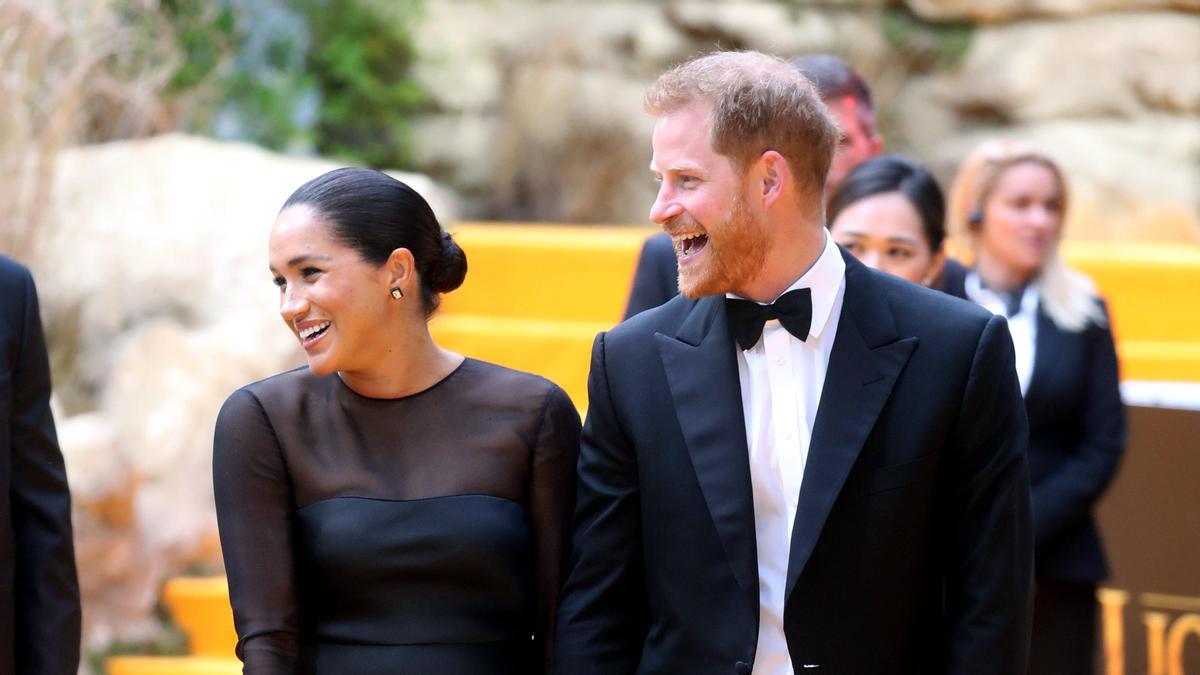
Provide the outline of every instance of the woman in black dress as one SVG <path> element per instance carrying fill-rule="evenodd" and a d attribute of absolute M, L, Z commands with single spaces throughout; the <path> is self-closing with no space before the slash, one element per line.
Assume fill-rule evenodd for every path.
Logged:
<path fill-rule="evenodd" d="M 1061 170 L 1051 158 L 1023 142 L 993 141 L 982 144 L 964 161 L 952 190 L 948 218 L 951 231 L 964 238 L 975 257 L 973 268 L 949 292 L 1006 315 L 1014 344 L 1015 364 L 1029 420 L 1029 464 L 1033 503 L 1036 589 L 1029 675 L 1092 675 L 1095 634 L 1096 585 L 1109 572 L 1092 510 L 1115 473 L 1126 441 L 1125 414 L 1119 391 L 1118 362 L 1106 309 L 1090 279 L 1066 266 L 1059 253 L 1068 189 Z"/>
<path fill-rule="evenodd" d="M 218 418 L 214 444 L 214 483 L 221 538 L 244 673 L 525 675 L 545 671 L 573 494 L 580 427 L 578 413 L 563 390 L 543 378 L 460 356 L 435 345 L 426 326 L 441 293 L 458 288 L 466 273 L 466 256 L 439 224 L 427 203 L 414 190 L 380 172 L 351 168 L 329 172 L 300 187 L 284 204 L 270 235 L 270 270 L 280 291 L 280 315 L 306 351 L 309 365 L 245 386 L 229 397 Z"/>

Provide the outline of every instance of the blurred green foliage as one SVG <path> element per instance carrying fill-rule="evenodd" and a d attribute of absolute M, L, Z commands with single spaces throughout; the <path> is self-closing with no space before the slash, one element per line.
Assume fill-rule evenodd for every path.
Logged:
<path fill-rule="evenodd" d="M 201 85 L 213 75 L 221 64 L 224 55 L 235 48 L 237 36 L 235 14 L 230 6 L 221 7 L 205 0 L 163 0 L 160 9 L 175 30 L 175 38 L 182 53 L 183 62 L 173 74 L 168 85 L 168 93 L 182 92 Z"/>
<path fill-rule="evenodd" d="M 172 74 L 166 94 L 190 100 L 184 126 L 193 131 L 250 142 L 281 151 L 314 152 L 353 163 L 381 168 L 405 168 L 410 164 L 410 118 L 428 98 L 411 73 L 418 57 L 410 31 L 421 9 L 421 0 L 394 0 L 385 16 L 368 0 L 160 0 L 158 12 L 169 24 L 180 64 Z"/>
<path fill-rule="evenodd" d="M 891 6 L 884 10 L 882 16 L 882 29 L 885 39 L 908 64 L 913 72 L 927 72 L 937 69 L 953 67 L 960 63 L 970 45 L 975 26 L 966 22 L 931 22 L 918 17 L 906 6 Z"/>
<path fill-rule="evenodd" d="M 306 62 L 320 89 L 321 103 L 317 120 L 317 149 L 323 154 L 356 159 L 371 166 L 396 168 L 406 166 L 409 154 L 408 119 L 426 100 L 426 95 L 410 74 L 417 58 L 408 22 L 384 19 L 375 9 L 359 0 L 307 0 L 303 3 L 312 33 L 312 45 Z M 419 10 L 416 0 L 393 2 L 393 12 L 411 17 Z M 407 4 L 407 12 L 395 6 Z"/>

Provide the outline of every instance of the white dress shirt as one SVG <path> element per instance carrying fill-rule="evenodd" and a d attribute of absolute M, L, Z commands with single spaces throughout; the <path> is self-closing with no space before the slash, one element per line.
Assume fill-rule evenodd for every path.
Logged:
<path fill-rule="evenodd" d="M 1024 290 L 1017 312 L 1007 317 L 1008 325 L 1014 348 L 1015 365 L 1021 391 L 1023 396 L 1027 393 L 1033 370 L 1036 347 L 1037 323 L 1037 312 L 1040 296 L 1037 284 L 1031 283 Z M 968 299 L 996 315 L 1007 316 L 1007 309 L 1005 299 L 993 291 L 983 286 L 977 273 L 971 270 L 965 280 L 965 291 Z"/>
<path fill-rule="evenodd" d="M 825 248 L 812 267 L 786 290 L 811 287 L 812 321 L 807 340 L 796 339 L 776 320 L 767 321 L 760 340 L 749 350 L 736 349 L 750 464 L 758 560 L 760 610 L 758 639 L 753 671 L 756 675 L 794 675 L 783 627 L 783 609 L 791 536 L 813 427 L 841 311 L 845 289 L 845 264 L 836 245 L 826 232 Z"/>

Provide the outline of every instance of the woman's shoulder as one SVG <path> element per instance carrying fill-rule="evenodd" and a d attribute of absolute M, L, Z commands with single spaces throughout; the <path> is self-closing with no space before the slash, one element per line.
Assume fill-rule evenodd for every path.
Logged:
<path fill-rule="evenodd" d="M 540 375 L 512 368 L 491 362 L 467 357 L 464 361 L 464 369 L 468 369 L 477 383 L 486 383 L 534 391 L 547 392 L 558 387 L 552 381 Z"/>
<path fill-rule="evenodd" d="M 277 406 L 303 397 L 320 388 L 326 379 L 313 374 L 307 366 L 301 366 L 245 385 L 234 391 L 226 400 L 225 407 L 243 406 L 252 402 L 260 407 Z"/>
<path fill-rule="evenodd" d="M 485 361 L 467 358 L 464 363 L 464 370 L 468 371 L 472 389 L 483 396 L 494 397 L 502 401 L 523 402 L 540 407 L 550 401 L 565 401 L 570 404 L 570 399 L 560 386 L 543 376 Z"/>

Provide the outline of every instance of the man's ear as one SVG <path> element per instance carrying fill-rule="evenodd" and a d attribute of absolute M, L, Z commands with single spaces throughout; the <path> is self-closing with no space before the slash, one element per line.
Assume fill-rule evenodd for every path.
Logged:
<path fill-rule="evenodd" d="M 778 152 L 774 150 L 766 150 L 756 162 L 757 176 L 758 180 L 756 184 L 761 186 L 761 197 L 763 201 L 763 206 L 769 208 L 785 194 L 789 193 L 794 185 L 792 171 L 786 159 Z"/>
<path fill-rule="evenodd" d="M 384 271 L 390 288 L 399 288 L 404 295 L 408 295 L 411 290 L 415 290 L 416 279 L 415 260 L 410 250 L 406 248 L 397 248 L 392 251 L 384 265 Z"/>

